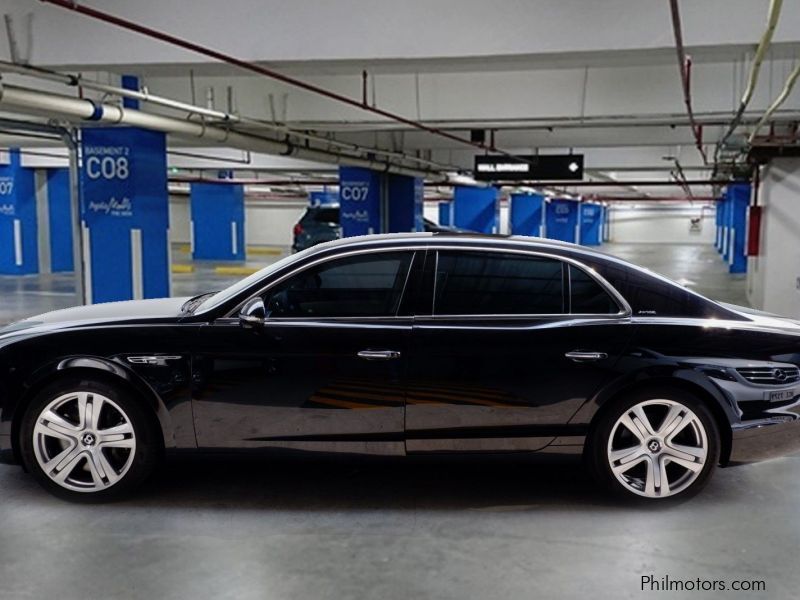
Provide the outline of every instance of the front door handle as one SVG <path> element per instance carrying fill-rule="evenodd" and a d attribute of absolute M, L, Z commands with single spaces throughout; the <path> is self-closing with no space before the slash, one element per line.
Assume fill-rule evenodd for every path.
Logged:
<path fill-rule="evenodd" d="M 391 360 L 399 358 L 401 354 L 399 351 L 387 350 L 363 350 L 357 353 L 357 357 L 367 360 Z"/>
<path fill-rule="evenodd" d="M 565 357 L 575 362 L 590 362 L 600 360 L 608 359 L 608 353 L 603 352 L 575 350 L 566 353 Z"/>

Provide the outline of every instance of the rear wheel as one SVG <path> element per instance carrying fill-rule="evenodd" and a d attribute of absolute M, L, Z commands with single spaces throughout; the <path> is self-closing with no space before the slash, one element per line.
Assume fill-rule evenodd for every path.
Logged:
<path fill-rule="evenodd" d="M 20 445 L 25 464 L 45 488 L 62 498 L 77 501 L 102 501 L 119 497 L 131 491 L 151 473 L 156 463 L 158 452 L 156 433 L 139 402 L 125 391 L 101 382 L 86 380 L 74 380 L 54 383 L 38 394 L 29 407 L 22 424 Z"/>
<path fill-rule="evenodd" d="M 682 390 L 665 390 L 654 393 L 639 393 L 621 400 L 602 417 L 592 437 L 589 450 L 592 469 L 599 480 L 614 491 L 625 496 L 653 501 L 690 496 L 698 492 L 708 481 L 719 460 L 720 444 L 718 431 L 712 415 L 701 401 Z"/>

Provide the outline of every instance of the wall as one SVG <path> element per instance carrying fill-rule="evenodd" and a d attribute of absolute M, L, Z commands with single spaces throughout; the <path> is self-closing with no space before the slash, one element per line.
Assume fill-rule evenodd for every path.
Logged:
<path fill-rule="evenodd" d="M 763 207 L 762 225 L 760 235 L 760 255 L 749 259 L 747 282 L 748 300 L 754 307 L 785 316 L 800 318 L 800 239 L 800 164 L 800 159 L 775 159 L 763 170 L 759 195 L 759 202 Z"/>
<path fill-rule="evenodd" d="M 248 245 L 290 246 L 292 242 L 292 231 L 295 224 L 300 218 L 308 205 L 305 199 L 285 201 L 261 200 L 254 200 L 245 198 L 245 238 Z M 190 243 L 190 220 L 189 199 L 187 195 L 178 195 L 172 194 L 170 198 L 170 238 L 173 243 Z"/>
<path fill-rule="evenodd" d="M 611 242 L 620 243 L 706 244 L 713 244 L 715 239 L 715 213 L 712 205 L 704 209 L 698 205 L 665 206 L 636 204 L 636 209 L 632 206 L 611 206 L 609 212 Z M 689 222 L 691 218 L 702 215 L 701 232 L 690 232 Z"/>

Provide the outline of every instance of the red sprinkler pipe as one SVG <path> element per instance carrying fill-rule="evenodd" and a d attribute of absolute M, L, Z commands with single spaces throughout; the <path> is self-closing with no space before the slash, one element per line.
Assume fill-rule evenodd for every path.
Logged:
<path fill-rule="evenodd" d="M 690 57 L 686 56 L 683 42 L 681 21 L 678 0 L 670 0 L 670 5 L 674 35 L 680 75 L 683 92 L 683 97 L 690 123 L 691 128 L 697 148 L 703 158 L 704 164 L 708 163 L 707 157 L 702 142 L 702 132 L 695 119 L 692 106 L 690 82 L 692 61 Z"/>
<path fill-rule="evenodd" d="M 315 85 L 286 75 L 260 65 L 249 62 L 177 37 L 172 35 L 78 3 L 71 0 L 40 0 L 42 1 L 135 32 L 238 67 L 328 98 L 425 132 L 445 138 L 458 143 L 474 147 L 489 152 L 494 152 L 522 162 L 527 162 L 512 154 L 501 150 L 496 147 L 455 135 L 435 127 L 431 127 L 398 114 L 372 106 L 362 104 L 361 100 L 356 100 Z"/>

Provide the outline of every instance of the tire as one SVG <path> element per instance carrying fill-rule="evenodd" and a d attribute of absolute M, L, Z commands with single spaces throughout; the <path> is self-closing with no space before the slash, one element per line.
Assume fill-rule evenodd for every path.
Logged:
<path fill-rule="evenodd" d="M 143 404 L 126 390 L 97 380 L 74 378 L 57 381 L 45 387 L 29 404 L 20 427 L 20 448 L 24 464 L 44 488 L 60 498 L 77 502 L 103 502 L 126 497 L 153 472 L 160 454 L 160 437 Z"/>
<path fill-rule="evenodd" d="M 603 414 L 590 435 L 587 457 L 590 468 L 599 483 L 617 495 L 649 504 L 688 498 L 699 492 L 707 483 L 719 462 L 720 452 L 720 436 L 716 423 L 705 403 L 682 389 L 665 387 L 658 390 L 641 391 L 621 398 Z"/>

